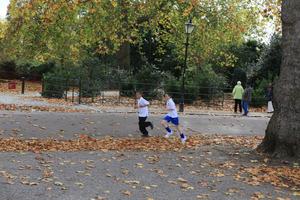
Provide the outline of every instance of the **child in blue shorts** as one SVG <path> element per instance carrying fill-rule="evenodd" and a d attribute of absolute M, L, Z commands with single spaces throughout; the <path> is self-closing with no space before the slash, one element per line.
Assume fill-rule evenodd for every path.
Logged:
<path fill-rule="evenodd" d="M 161 122 L 161 123 L 165 128 L 167 132 L 168 133 L 164 136 L 167 138 L 169 138 L 173 133 L 174 132 L 170 129 L 169 124 L 170 122 L 176 126 L 176 128 L 180 134 L 181 142 L 184 144 L 186 142 L 187 138 L 185 134 L 183 133 L 181 128 L 179 124 L 179 120 L 176 108 L 176 106 L 173 100 L 168 94 L 164 94 L 164 98 L 166 102 L 166 107 L 168 111 L 168 113 Z"/>

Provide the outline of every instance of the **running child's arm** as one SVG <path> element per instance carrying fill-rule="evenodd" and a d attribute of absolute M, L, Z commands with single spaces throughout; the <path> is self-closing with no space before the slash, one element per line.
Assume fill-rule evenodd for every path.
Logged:
<path fill-rule="evenodd" d="M 135 109 L 137 109 L 139 107 L 138 103 L 139 105 L 138 101 L 135 101 L 134 108 Z"/>
<path fill-rule="evenodd" d="M 139 106 L 141 108 L 149 106 L 150 103 L 147 101 L 145 100 L 141 102 Z"/>

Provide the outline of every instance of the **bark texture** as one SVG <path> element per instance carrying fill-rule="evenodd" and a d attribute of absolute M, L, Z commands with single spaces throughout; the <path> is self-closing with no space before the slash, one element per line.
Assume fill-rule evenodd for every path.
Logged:
<path fill-rule="evenodd" d="M 283 0 L 282 7 L 283 40 L 283 53 L 281 71 L 279 79 L 275 84 L 274 91 L 274 104 L 275 112 L 271 119 L 267 128 L 265 137 L 262 143 L 258 148 L 259 151 L 271 154 L 276 157 L 282 157 L 291 156 L 300 157 L 300 0 Z"/>
<path fill-rule="evenodd" d="M 124 69 L 129 70 L 131 65 L 130 52 L 130 44 L 127 42 L 126 42 L 122 44 L 119 50 L 116 55 L 117 60 L 118 64 L 118 66 L 119 66 Z"/>

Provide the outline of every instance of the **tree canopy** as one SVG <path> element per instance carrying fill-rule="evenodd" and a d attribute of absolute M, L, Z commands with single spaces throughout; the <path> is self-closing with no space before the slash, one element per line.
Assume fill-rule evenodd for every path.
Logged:
<path fill-rule="evenodd" d="M 77 63 L 87 56 L 96 55 L 111 55 L 118 51 L 122 43 L 141 44 L 145 34 L 152 33 L 153 37 L 158 43 L 158 49 L 164 54 L 164 44 L 170 44 L 176 47 L 172 50 L 178 52 L 179 58 L 183 56 L 185 34 L 184 29 L 184 23 L 191 18 L 197 27 L 191 36 L 191 58 L 190 62 L 197 66 L 213 55 L 223 55 L 226 59 L 226 64 L 234 61 L 234 56 L 222 51 L 223 47 L 232 43 L 241 43 L 245 40 L 245 36 L 253 34 L 257 29 L 264 22 L 257 17 L 261 11 L 262 5 L 250 3 L 254 0 L 194 0 L 190 1 L 178 0 L 150 0 L 146 1 L 132 0 L 98 0 L 94 1 L 74 0 L 67 1 L 63 0 L 54 1 L 50 0 L 11 0 L 8 13 L 7 23 L 8 27 L 5 35 L 6 51 L 11 58 L 23 61 L 45 62 L 51 60 L 59 62 L 68 62 Z"/>

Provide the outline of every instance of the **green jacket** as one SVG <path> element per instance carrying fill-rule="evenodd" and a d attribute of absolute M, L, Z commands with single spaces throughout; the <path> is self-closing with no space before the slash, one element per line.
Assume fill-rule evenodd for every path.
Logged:
<path fill-rule="evenodd" d="M 242 100 L 243 95 L 244 91 L 243 87 L 241 86 L 243 85 L 237 84 L 234 88 L 232 92 L 232 94 L 234 99 Z"/>

